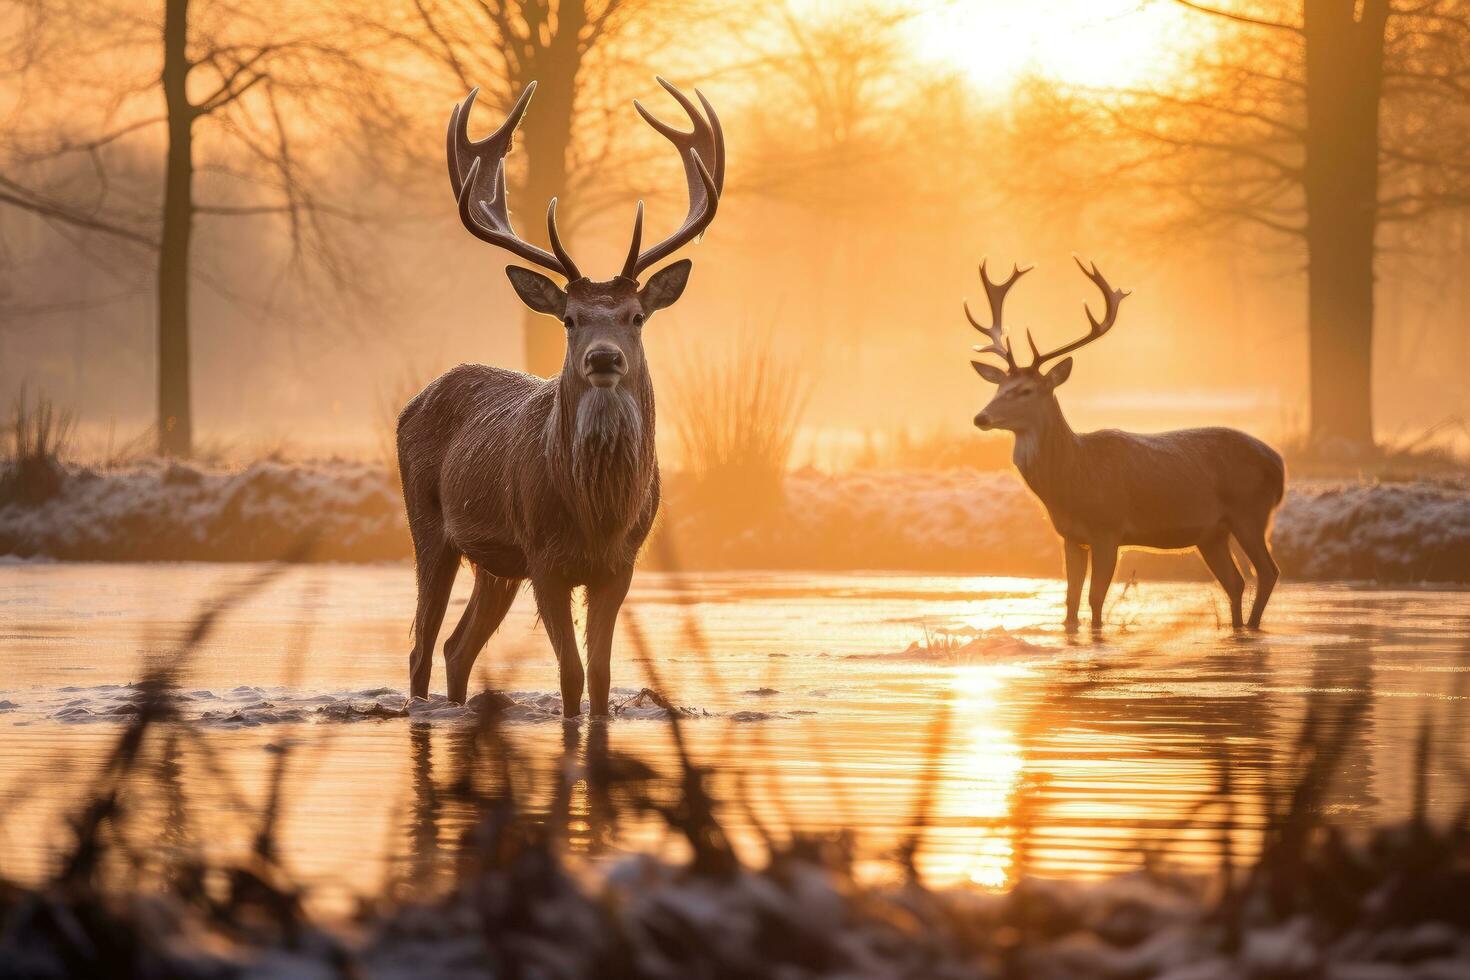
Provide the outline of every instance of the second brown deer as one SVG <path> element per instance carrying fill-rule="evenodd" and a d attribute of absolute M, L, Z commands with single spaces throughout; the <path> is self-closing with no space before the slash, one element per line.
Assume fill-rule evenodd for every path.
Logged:
<path fill-rule="evenodd" d="M 1055 390 L 1070 377 L 1073 361 L 1067 356 L 1045 371 L 1045 364 L 1095 341 L 1112 329 L 1126 291 L 1111 288 L 1095 264 L 1078 266 L 1102 292 L 1106 307 L 1101 321 L 1086 310 L 1090 328 L 1084 337 L 1043 354 L 1027 331 L 1032 360 L 1025 368 L 1018 365 L 1001 319 L 1006 293 L 1026 270 L 1018 268 L 1001 284 L 990 281 L 983 262 L 979 268 L 991 312 L 991 325 L 981 325 L 965 305 L 968 321 L 989 340 L 973 350 L 1003 358 L 1005 367 L 972 360 L 975 371 L 999 390 L 973 421 L 980 430 L 1001 429 L 1015 433 L 1013 460 L 1026 483 L 1042 502 L 1063 542 L 1067 583 L 1066 626 L 1078 627 L 1081 592 L 1091 558 L 1090 604 L 1093 629 L 1102 627 L 1104 600 L 1113 576 L 1120 546 L 1138 546 L 1157 549 L 1196 548 L 1229 597 L 1233 627 L 1243 627 L 1242 607 L 1245 582 L 1231 554 L 1230 538 L 1236 539 L 1256 571 L 1256 589 L 1248 624 L 1257 629 L 1279 574 L 1266 541 L 1273 512 L 1284 496 L 1285 469 L 1281 457 L 1262 441 L 1232 428 L 1210 427 L 1143 435 L 1111 429 L 1078 434 L 1066 423 Z"/>
<path fill-rule="evenodd" d="M 475 91 L 451 115 L 447 149 L 449 174 L 462 222 L 473 235 L 565 279 L 566 287 L 528 268 L 506 267 L 512 286 L 527 306 L 563 322 L 567 352 L 560 375 L 549 380 L 486 365 L 460 365 L 435 380 L 404 408 L 397 425 L 397 449 L 417 572 L 418 597 L 410 666 L 411 697 L 427 697 L 435 644 L 461 559 L 469 559 L 476 577 L 467 608 L 444 648 L 450 701 L 464 702 L 472 665 L 528 578 L 558 663 L 564 716 L 579 716 L 585 677 L 594 716 L 608 712 L 611 649 L 616 618 L 630 585 L 635 559 L 654 522 L 661 496 L 655 449 L 653 383 L 643 352 L 642 333 L 650 316 L 678 300 L 692 266 L 687 258 L 654 272 L 640 288 L 639 275 L 703 233 L 715 216 L 724 177 L 724 140 L 715 110 L 697 91 L 704 114 L 674 86 L 658 79 L 689 115 L 693 129 L 687 133 L 657 120 L 635 101 L 642 117 L 679 150 L 688 189 L 689 213 L 677 231 L 648 249 L 642 247 L 643 204 L 638 205 L 630 249 L 618 276 L 599 282 L 584 276 L 560 243 L 554 198 L 547 213 L 549 252 L 520 238 L 509 223 L 504 160 L 535 86 L 529 84 L 496 133 L 472 142 L 466 131 Z M 586 588 L 588 665 L 584 675 L 571 610 L 572 591 Z"/>

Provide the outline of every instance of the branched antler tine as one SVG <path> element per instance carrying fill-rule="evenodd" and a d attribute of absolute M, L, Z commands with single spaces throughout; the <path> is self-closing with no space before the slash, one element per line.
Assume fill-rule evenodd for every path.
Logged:
<path fill-rule="evenodd" d="M 706 201 L 705 209 L 703 215 L 703 224 L 707 225 L 717 212 L 720 195 L 720 190 L 713 176 L 708 169 L 697 149 L 691 149 L 689 153 L 690 161 L 694 169 L 698 173 Z M 698 230 L 702 233 L 703 227 Z"/>
<path fill-rule="evenodd" d="M 516 238 L 520 237 L 511 224 L 507 208 L 504 162 L 503 160 L 496 164 L 496 172 L 491 184 L 491 198 L 474 201 L 485 221 L 488 229 L 494 232 Z"/>
<path fill-rule="evenodd" d="M 456 103 L 452 111 L 446 135 L 446 160 L 453 193 L 458 200 L 463 185 L 463 181 L 458 169 L 456 138 L 460 124 L 460 116 L 464 103 Z M 474 96 L 475 90 L 472 90 L 470 98 Z"/>
<path fill-rule="evenodd" d="M 547 218 L 548 237 L 553 253 L 562 266 L 569 281 L 581 278 L 581 274 L 560 240 L 556 221 L 557 197 L 552 197 L 548 205 Z"/>
<path fill-rule="evenodd" d="M 474 236 L 487 243 L 506 249 L 521 258 L 562 275 L 568 274 L 557 257 L 521 239 L 512 232 L 496 227 L 488 227 L 475 220 L 471 212 L 472 195 L 480 167 L 480 161 L 477 157 L 471 163 L 458 198 L 458 210 L 463 224 Z M 489 215 L 491 210 L 480 200 L 481 208 Z"/>
<path fill-rule="evenodd" d="M 549 234 L 555 255 L 520 238 L 513 228 L 509 218 L 505 172 L 505 158 L 511 148 L 515 132 L 523 118 L 537 85 L 533 80 L 523 90 L 499 128 L 483 140 L 471 141 L 468 135 L 468 120 L 479 90 L 473 88 L 464 101 L 456 105 L 451 115 L 446 149 L 451 185 L 456 197 L 462 222 L 469 231 L 481 240 L 508 250 L 519 257 L 564 276 L 569 280 L 580 278 L 580 273 L 562 246 L 554 224 L 554 200 L 548 214 Z"/>
<path fill-rule="evenodd" d="M 998 327 L 1001 322 L 1001 312 L 1005 298 L 1009 290 L 1020 277 L 1030 271 L 1032 267 L 1021 268 L 1015 264 L 1009 277 L 1002 283 L 994 283 L 989 279 L 986 268 L 986 262 L 982 260 L 980 271 L 992 312 L 992 316 Z"/>
<path fill-rule="evenodd" d="M 991 344 L 985 348 L 975 347 L 976 351 L 983 353 L 994 353 L 1004 358 L 1010 367 L 1015 367 L 1014 355 L 1010 344 L 1005 338 L 1003 322 L 1003 306 L 1008 291 L 1021 276 L 1030 271 L 1032 267 L 1021 268 L 1014 264 L 1011 275 L 1002 283 L 995 283 L 988 277 L 987 260 L 982 260 L 979 267 L 979 273 L 986 291 L 991 313 L 992 325 L 988 329 L 977 322 L 966 304 L 965 311 L 971 323 L 991 340 Z"/>
<path fill-rule="evenodd" d="M 462 104 L 457 105 L 451 119 L 451 128 L 449 161 L 452 186 L 457 197 L 460 182 L 468 172 L 470 158 L 477 157 L 488 163 L 501 161 L 510 150 L 514 134 L 521 122 L 536 88 L 536 82 L 532 81 L 524 89 L 498 129 L 484 140 L 472 141 L 468 135 L 468 122 L 479 91 L 478 86 L 472 89 Z M 486 172 L 493 173 L 493 167 Z"/>
<path fill-rule="evenodd" d="M 491 198 L 476 201 L 481 211 L 493 228 L 501 230 L 510 235 L 517 235 L 511 225 L 507 208 L 506 185 L 504 170 L 504 160 L 496 164 L 496 171 L 491 186 Z"/>
<path fill-rule="evenodd" d="M 671 254 L 684 245 L 699 238 L 717 213 L 719 195 L 713 179 L 696 150 L 690 149 L 685 168 L 693 171 L 700 182 L 700 190 L 697 195 L 691 195 L 691 209 L 685 220 L 675 232 L 649 249 L 641 253 L 635 265 L 635 275 Z"/>
<path fill-rule="evenodd" d="M 972 326 L 978 331 L 989 336 L 994 340 L 998 340 L 998 337 L 992 333 L 993 328 L 988 328 L 984 326 L 976 320 L 968 305 L 968 301 L 964 300 L 962 305 L 967 318 Z"/>
<path fill-rule="evenodd" d="M 646 109 L 638 99 L 633 99 L 633 106 L 643 119 L 656 131 L 672 142 L 674 142 L 687 135 L 659 119 Z"/>
<path fill-rule="evenodd" d="M 715 154 L 712 164 L 712 174 L 717 192 L 722 196 L 725 175 L 724 138 L 722 125 L 714 108 L 700 90 L 696 88 L 695 92 L 708 120 L 712 138 L 712 148 Z"/>
<path fill-rule="evenodd" d="M 507 230 L 514 233 L 511 227 L 508 210 L 508 192 L 504 159 L 497 164 L 496 178 L 493 187 L 493 196 L 486 205 L 487 209 L 492 208 L 497 216 L 504 224 Z"/>
<path fill-rule="evenodd" d="M 658 81 L 679 103 L 692 123 L 692 131 L 684 132 L 656 118 L 639 101 L 634 100 L 634 108 L 652 128 L 671 142 L 679 152 L 685 171 L 689 197 L 689 210 L 686 219 L 674 233 L 639 255 L 634 267 L 634 275 L 699 237 L 714 218 L 723 184 L 724 170 L 723 132 L 707 100 L 698 92 L 699 98 L 711 115 L 707 121 L 692 100 L 661 76 Z"/>
<path fill-rule="evenodd" d="M 665 78 L 661 76 L 655 76 L 655 80 L 676 100 L 694 123 L 696 132 L 700 127 L 702 117 L 691 100 L 680 90 Z"/>
<path fill-rule="evenodd" d="M 979 353 L 993 353 L 1003 357 L 1007 357 L 1007 351 L 1001 346 L 1003 339 L 999 325 L 988 329 L 978 322 L 971 312 L 966 300 L 962 305 L 968 320 L 975 329 L 988 337 L 992 343 L 986 346 L 973 345 L 972 349 Z"/>
<path fill-rule="evenodd" d="M 1115 325 L 1122 300 L 1129 295 L 1129 291 L 1112 288 L 1094 262 L 1090 270 L 1075 253 L 1073 257 L 1079 268 L 1103 293 L 1106 305 L 1103 320 L 1098 320 L 1092 313 L 1090 307 L 1084 304 L 1084 310 L 1089 323 L 1089 332 L 1080 339 L 1043 354 L 1037 351 L 1033 343 L 1033 367 L 1038 367 L 1043 363 L 1078 349 L 1100 338 Z"/>
<path fill-rule="evenodd" d="M 630 248 L 619 276 L 626 279 L 636 279 L 636 266 L 640 254 L 644 213 L 644 201 L 638 200 Z"/>
<path fill-rule="evenodd" d="M 685 164 L 685 175 L 691 197 L 699 191 L 699 184 L 695 175 L 689 168 L 686 157 L 689 150 L 697 148 L 700 122 L 697 117 L 691 114 L 691 119 L 696 120 L 694 131 L 685 132 L 657 118 L 636 99 L 633 102 L 635 109 L 648 124 L 673 144 L 679 152 L 681 159 Z"/>
<path fill-rule="evenodd" d="M 1104 320 L 1100 322 L 1093 316 L 1089 307 L 1085 305 L 1084 309 L 1092 328 L 1099 336 L 1111 328 L 1116 320 L 1119 307 L 1123 298 L 1131 294 L 1127 291 L 1112 288 L 1098 268 L 1094 260 L 1089 271 L 1074 254 L 1074 260 L 1082 270 L 1104 294 L 1106 304 Z"/>

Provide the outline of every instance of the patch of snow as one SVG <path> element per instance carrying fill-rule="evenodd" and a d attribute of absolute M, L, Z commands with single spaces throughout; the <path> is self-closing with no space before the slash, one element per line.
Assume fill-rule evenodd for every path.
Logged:
<path fill-rule="evenodd" d="M 343 461 L 284 463 L 265 460 L 239 470 L 204 469 L 173 461 L 152 460 L 105 471 L 69 465 L 61 496 L 38 507 L 0 506 L 0 555 L 5 560 L 260 560 L 278 558 L 315 533 L 310 560 L 363 561 L 406 559 L 411 553 L 400 492 L 384 468 Z M 731 534 L 681 506 L 671 484 L 667 523 L 683 544 L 681 554 L 698 567 L 882 568 L 1059 576 L 1061 570 L 1060 545 L 1042 507 L 1014 473 L 989 471 L 860 471 L 831 475 L 807 468 L 787 475 L 784 508 L 769 520 Z M 1276 517 L 1272 546 L 1286 579 L 1470 582 L 1470 484 L 1460 481 L 1381 484 L 1349 481 L 1292 481 Z M 1139 554 L 1125 560 L 1148 574 L 1200 577 L 1204 572 L 1196 554 Z"/>
<path fill-rule="evenodd" d="M 176 705 L 186 719 L 219 728 L 250 728 L 289 723 L 345 723 L 406 718 L 417 724 L 474 722 L 489 699 L 494 699 L 503 720 L 511 722 L 548 722 L 562 719 L 561 696 L 557 693 L 533 691 L 484 691 L 473 696 L 463 705 L 453 703 L 440 693 L 425 699 L 411 699 L 402 691 L 384 687 L 353 691 L 315 692 L 282 687 L 240 686 L 219 693 L 203 689 L 178 693 Z M 15 712 L 16 724 L 49 721 L 73 724 L 126 721 L 139 713 L 143 690 L 129 685 L 106 684 L 89 687 L 72 686 L 31 690 L 24 707 L 10 700 L 0 701 L 0 711 Z M 649 689 L 613 688 L 610 709 L 616 719 L 647 721 L 667 720 L 672 714 L 684 719 L 716 717 L 704 708 L 669 704 Z M 738 711 L 733 720 L 747 721 L 780 715 Z M 584 715 L 591 707 L 583 701 Z"/>

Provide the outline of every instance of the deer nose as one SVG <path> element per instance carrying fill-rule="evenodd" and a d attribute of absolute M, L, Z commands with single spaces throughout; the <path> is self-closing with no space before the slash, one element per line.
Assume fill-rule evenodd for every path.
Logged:
<path fill-rule="evenodd" d="M 588 350 L 585 356 L 586 369 L 589 374 L 621 374 L 625 372 L 626 366 L 624 355 L 620 350 L 614 347 L 596 347 Z"/>
<path fill-rule="evenodd" d="M 992 421 L 988 413 L 982 411 L 975 416 L 974 421 L 975 426 L 983 430 L 989 430 L 992 426 Z"/>

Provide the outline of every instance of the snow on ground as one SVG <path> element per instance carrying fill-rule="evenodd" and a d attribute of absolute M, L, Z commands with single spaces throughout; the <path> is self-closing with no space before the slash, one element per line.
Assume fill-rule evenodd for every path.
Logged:
<path fill-rule="evenodd" d="M 117 469 L 70 468 L 61 497 L 40 506 L 0 505 L 0 556 L 88 560 L 258 560 L 278 557 L 314 530 L 313 559 L 349 561 L 397 560 L 410 556 L 400 494 L 387 472 L 365 464 L 345 462 L 286 463 L 263 461 L 238 471 L 205 469 L 174 462 L 152 461 Z M 738 514 L 707 515 L 680 509 L 679 478 L 669 479 L 663 527 L 675 533 L 682 560 L 695 567 L 874 568 L 1054 575 L 1060 572 L 1059 544 L 1041 506 L 1013 473 L 972 471 L 862 471 L 832 475 L 809 469 L 789 474 L 784 511 L 758 520 Z M 1349 481 L 1292 482 L 1276 520 L 1273 549 L 1288 580 L 1470 581 L 1470 484 L 1463 482 L 1364 483 Z M 1198 557 L 1139 555 L 1125 561 L 1121 574 L 1202 575 Z"/>
<path fill-rule="evenodd" d="M 265 460 L 238 471 L 204 469 L 177 462 L 151 461 L 111 470 L 70 467 L 61 497 L 31 509 L 14 503 L 0 508 L 0 554 L 86 560 L 266 560 L 281 557 L 313 530 L 319 535 L 314 555 L 323 560 L 377 560 L 402 558 L 408 549 L 401 496 L 382 468 L 347 462 L 281 463 Z"/>
<path fill-rule="evenodd" d="M 402 691 L 389 688 L 328 692 L 244 685 L 225 690 L 178 691 L 177 706 L 184 719 L 209 727 L 235 729 L 290 723 L 325 723 L 404 718 L 418 724 L 475 722 L 486 698 L 498 700 L 501 719 L 513 722 L 561 721 L 561 694 L 535 691 L 483 692 L 470 698 L 466 705 L 454 704 L 438 693 L 427 699 L 411 699 Z M 25 726 L 40 722 L 59 722 L 69 724 L 130 722 L 138 713 L 146 692 L 131 683 L 22 689 L 4 692 L 0 707 L 10 725 Z M 618 719 L 662 721 L 674 713 L 681 718 L 715 717 L 707 709 L 668 704 L 648 689 L 612 688 L 611 711 Z M 737 722 L 784 717 L 780 713 L 744 711 L 731 716 Z M 584 699 L 583 712 L 591 710 Z"/>

